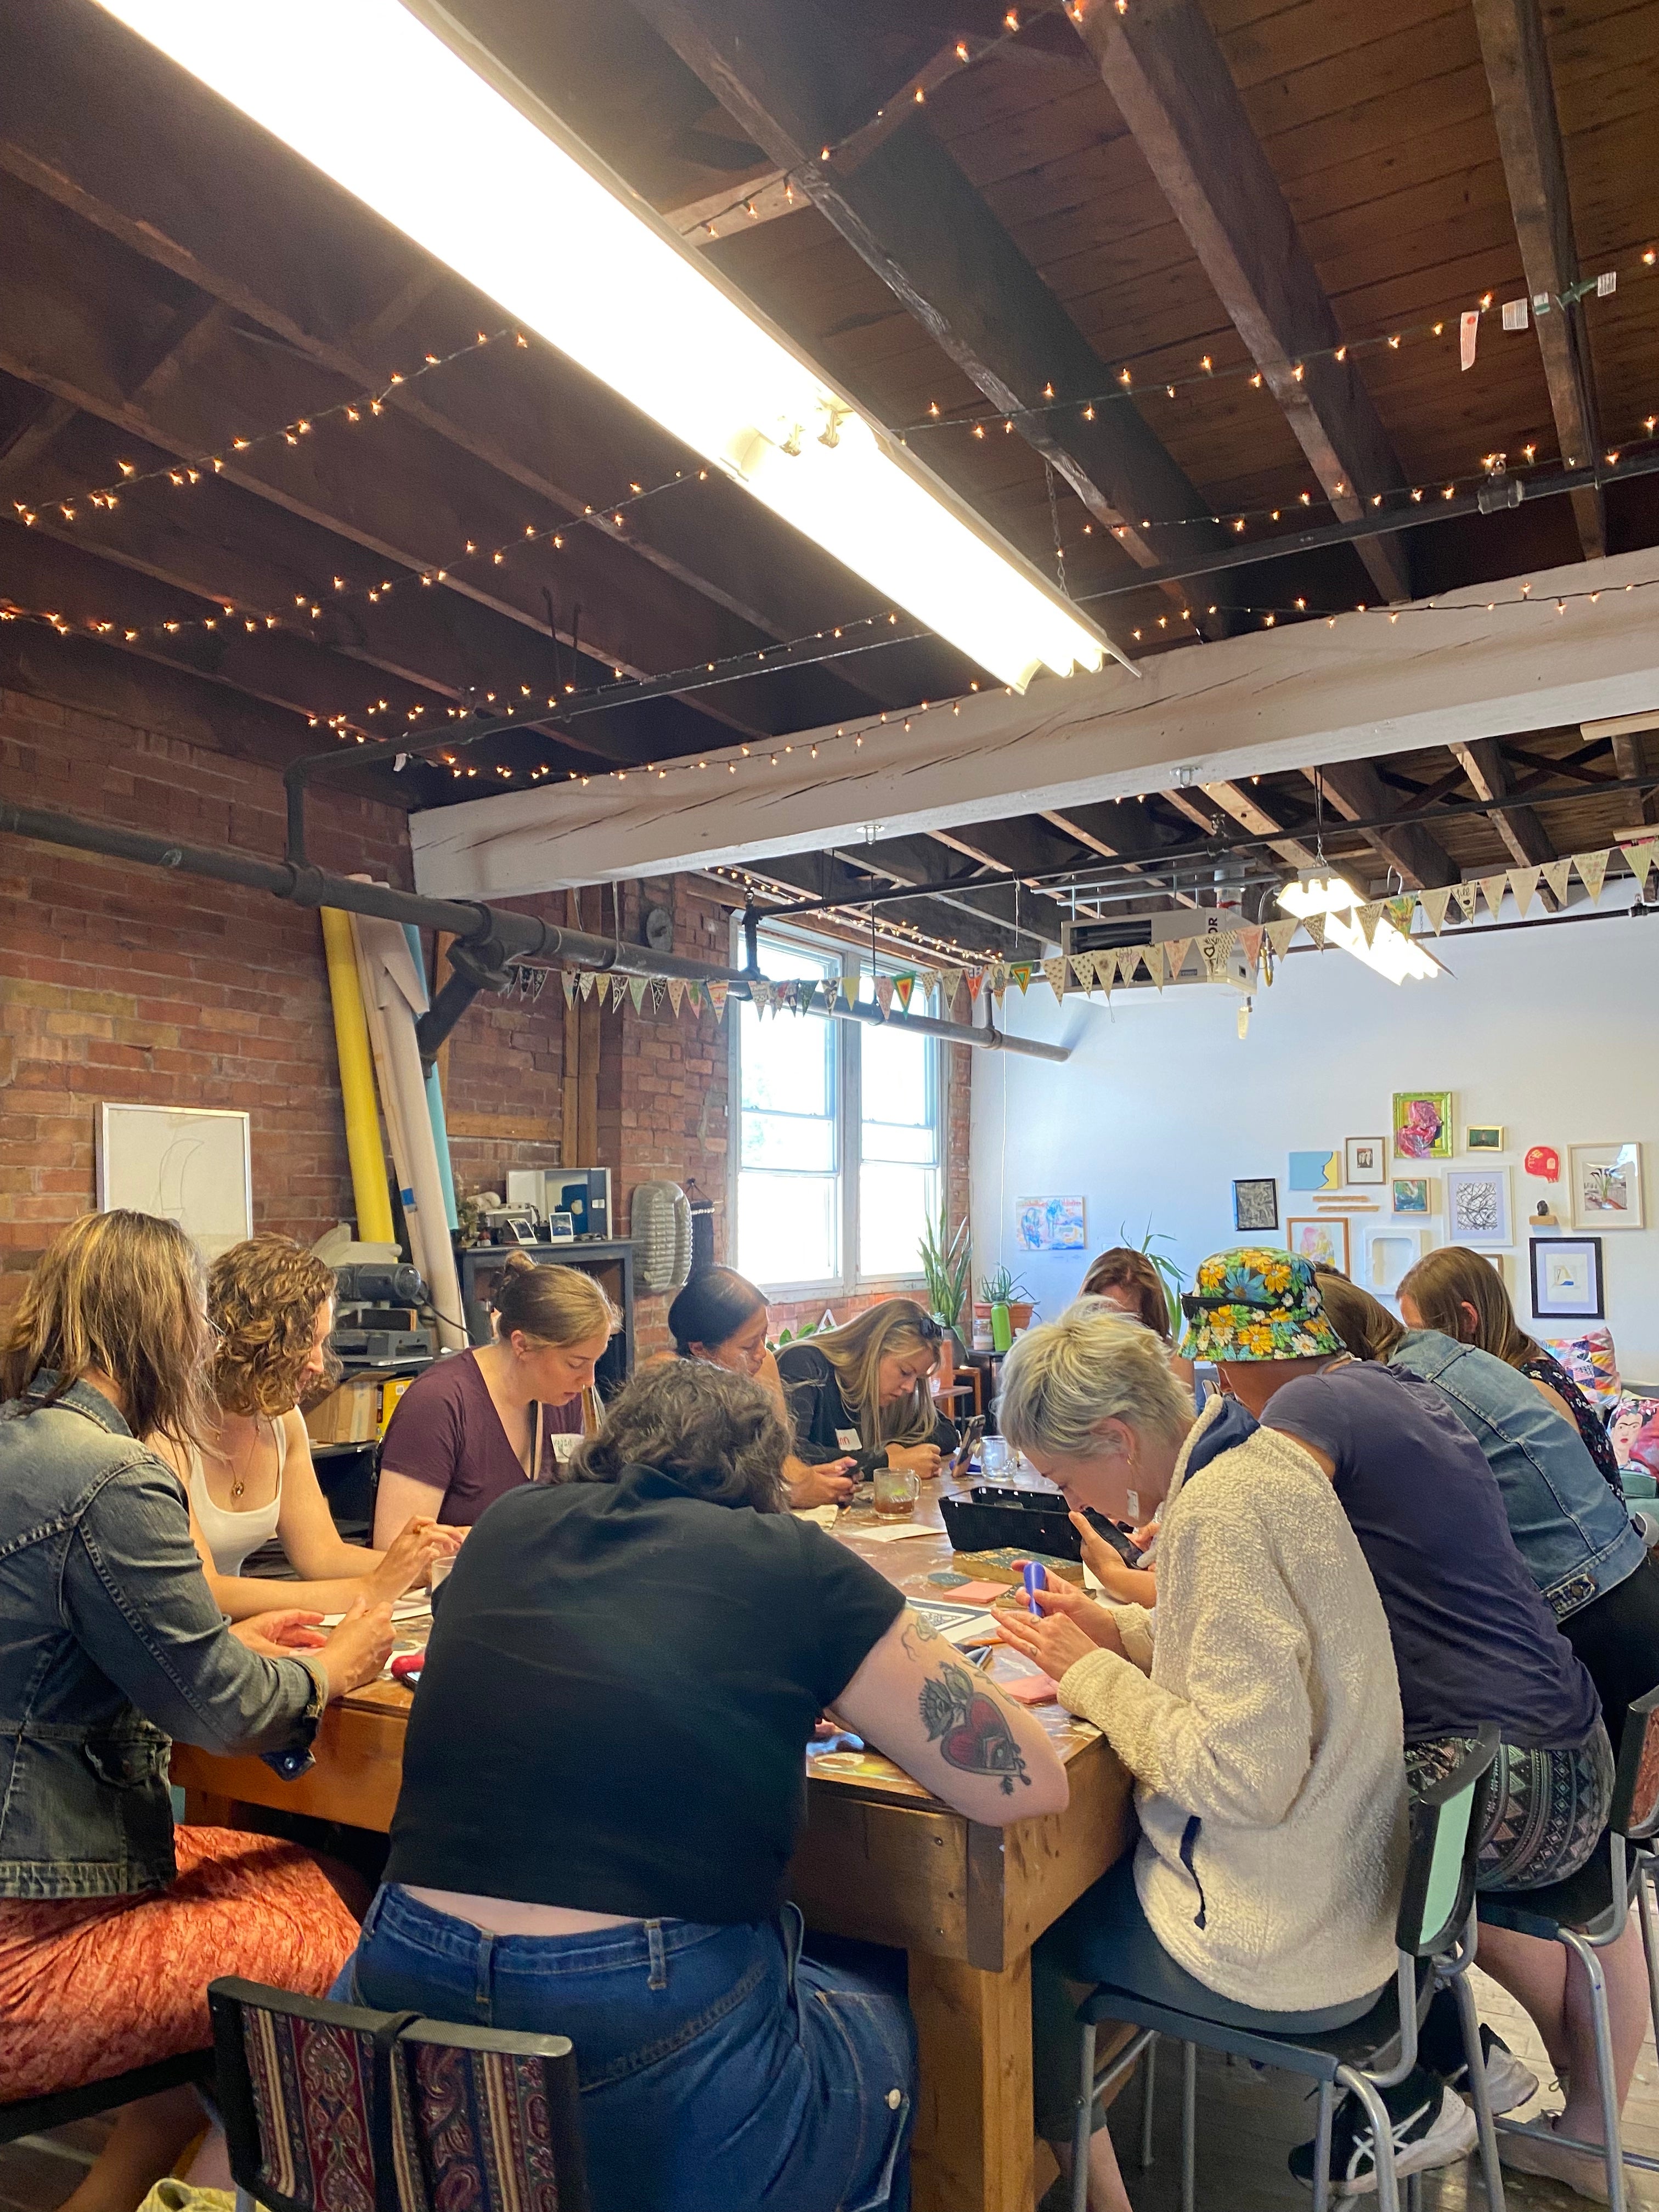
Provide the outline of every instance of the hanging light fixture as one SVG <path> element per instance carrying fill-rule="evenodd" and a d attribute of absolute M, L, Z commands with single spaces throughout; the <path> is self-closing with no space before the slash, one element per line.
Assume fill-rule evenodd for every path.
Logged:
<path fill-rule="evenodd" d="M 433 0 L 100 0 L 111 13 L 856 573 L 1014 689 L 1042 668 L 1062 677 L 1123 656 L 938 479 L 870 421 Z"/>
<path fill-rule="evenodd" d="M 1417 938 L 1401 931 L 1386 916 L 1378 916 L 1369 945 L 1354 910 L 1361 901 L 1353 886 L 1339 873 L 1305 870 L 1278 893 L 1278 904 L 1286 913 L 1305 921 L 1310 915 L 1324 916 L 1324 940 L 1348 952 L 1388 980 L 1398 985 L 1407 980 L 1431 980 L 1442 972 L 1441 965 Z"/>

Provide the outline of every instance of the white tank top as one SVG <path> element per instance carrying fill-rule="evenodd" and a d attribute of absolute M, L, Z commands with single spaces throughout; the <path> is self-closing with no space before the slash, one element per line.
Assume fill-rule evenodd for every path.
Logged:
<path fill-rule="evenodd" d="M 189 1447 L 189 1494 L 198 1524 L 207 1542 L 218 1572 L 228 1577 L 239 1577 L 246 1559 L 276 1533 L 280 1514 L 282 1484 L 286 1456 L 285 1424 L 280 1418 L 271 1423 L 277 1457 L 277 1487 L 269 1504 L 250 1510 L 228 1510 L 216 1504 L 209 1492 L 200 1453 L 193 1441 Z"/>

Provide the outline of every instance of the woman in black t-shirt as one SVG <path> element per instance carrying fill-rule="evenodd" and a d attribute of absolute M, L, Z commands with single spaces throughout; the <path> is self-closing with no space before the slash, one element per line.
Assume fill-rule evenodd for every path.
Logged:
<path fill-rule="evenodd" d="M 956 1449 L 956 1427 L 936 1408 L 929 1382 L 938 1364 L 942 1330 L 909 1299 L 894 1298 L 869 1309 L 842 1327 L 785 1346 L 777 1358 L 800 1458 L 811 1465 L 851 1456 L 861 1478 L 884 1466 L 913 1470 L 925 1480 L 938 1474 L 941 1456 Z"/>
<path fill-rule="evenodd" d="M 800 1915 L 785 1901 L 785 1877 L 805 1808 L 805 1747 L 826 1706 L 972 1820 L 999 1826 L 1065 1805 L 1065 1771 L 1042 1726 L 918 1621 L 893 1585 L 819 1528 L 780 1510 L 787 1437 L 769 1396 L 747 1379 L 703 1362 L 676 1360 L 636 1376 L 557 1487 L 526 1486 L 499 1500 L 473 1530 L 444 1587 L 409 1730 L 386 1883 L 370 1909 L 349 1984 L 361 2002 L 574 2040 L 594 2212 L 718 2212 L 902 2206 L 915 2071 L 911 2031 L 902 1997 L 800 1955 Z"/>

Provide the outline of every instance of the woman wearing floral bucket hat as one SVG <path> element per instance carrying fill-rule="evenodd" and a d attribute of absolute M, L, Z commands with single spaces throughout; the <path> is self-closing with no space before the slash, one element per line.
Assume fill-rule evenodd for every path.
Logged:
<path fill-rule="evenodd" d="M 1163 1510 L 1156 1638 L 1139 1607 L 1109 1612 L 1067 1589 L 1045 1600 L 1049 1618 L 1003 1625 L 1058 1680 L 1062 1703 L 1101 1727 L 1134 1776 L 1142 1837 L 1136 1851 L 1077 1904 L 1034 1953 L 1033 2007 L 1039 2132 L 1068 2157 L 1075 2041 L 1065 1977 L 1085 1975 L 1097 1936 L 1160 1949 L 1224 2003 L 1274 2012 L 1288 2034 L 1337 2027 L 1363 2015 L 1394 1970 L 1393 1923 L 1404 1852 L 1401 1716 L 1385 1616 L 1356 1538 L 1324 1475 L 1301 1448 L 1257 1426 L 1231 1400 L 1215 1399 L 1195 1425 L 1191 1397 L 1171 1376 L 1167 1347 L 1137 1322 L 1088 1298 L 1019 1340 L 1006 1363 L 998 1414 L 1002 1430 L 1077 1506 L 1141 1516 Z M 1090 2152 L 1090 2202 L 1097 2212 L 1129 2212 L 1107 2130 L 1098 2125 Z"/>
<path fill-rule="evenodd" d="M 1389 1621 L 1404 1713 L 1407 1776 L 1413 1791 L 1430 1786 L 1456 1765 L 1482 1720 L 1496 1720 L 1504 1735 L 1483 1802 L 1479 1887 L 1533 1889 L 1569 1878 L 1587 1863 L 1604 1827 L 1614 1768 L 1595 1684 L 1567 1639 L 1511 1531 L 1503 1492 L 1481 1447 L 1441 1388 L 1402 1367 L 1351 1357 L 1354 1304 L 1376 1305 L 1342 1276 L 1316 1277 L 1305 1260 L 1277 1252 L 1232 1251 L 1204 1263 L 1189 1301 L 1186 1349 L 1216 1361 L 1224 1384 L 1265 1427 L 1300 1444 L 1329 1477 L 1369 1563 Z M 1558 2067 L 1580 2087 L 1561 2133 L 1598 2142 L 1602 2132 L 1587 1991 L 1571 1991 L 1560 1947 L 1495 1928 L 1482 1929 L 1480 1964 L 1531 2012 Z M 1553 2175 L 1606 2200 L 1601 2163 L 1557 2143 L 1546 2121 L 1500 2140 L 1505 2162 Z M 1632 2068 L 1647 2009 L 1638 1933 L 1632 1924 L 1619 1950 L 1602 1954 L 1620 2018 L 1614 2045 Z M 1534 2086 L 1528 2072 L 1500 2051 L 1487 2063 L 1496 2110 L 1524 2100 Z M 1455 2051 L 1455 2043 L 1431 2033 L 1424 2042 L 1428 2059 Z M 1411 2082 L 1389 2095 L 1390 2110 L 1407 2100 Z"/>

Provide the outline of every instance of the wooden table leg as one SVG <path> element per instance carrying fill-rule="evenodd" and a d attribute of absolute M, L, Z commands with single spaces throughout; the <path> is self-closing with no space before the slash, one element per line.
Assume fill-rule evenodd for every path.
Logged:
<path fill-rule="evenodd" d="M 980 1971 L 963 1962 L 911 1952 L 908 1990 L 918 2035 L 920 2081 L 912 2157 L 914 2212 L 1031 2212 L 1035 2200 L 1030 1954 L 1023 1953 L 999 1974 Z"/>
<path fill-rule="evenodd" d="M 234 1826 L 233 1808 L 234 1801 L 228 1796 L 215 1794 L 193 1786 L 187 1786 L 183 1789 L 185 1823 L 189 1826 L 228 1827 Z"/>

